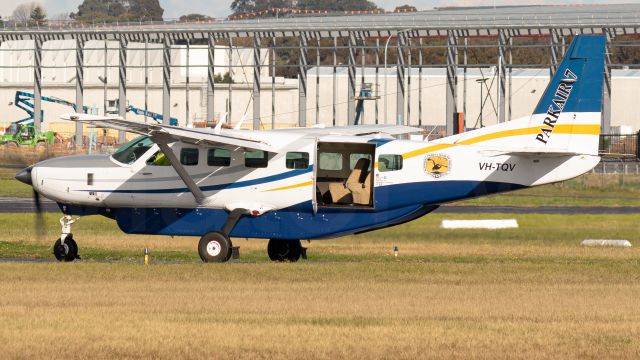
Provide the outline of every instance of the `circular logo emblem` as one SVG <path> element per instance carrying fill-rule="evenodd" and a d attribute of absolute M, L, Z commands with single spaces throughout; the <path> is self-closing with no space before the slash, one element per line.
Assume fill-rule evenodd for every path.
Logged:
<path fill-rule="evenodd" d="M 439 178 L 446 175 L 450 172 L 451 168 L 451 163 L 450 159 L 447 155 L 443 154 L 433 154 L 426 157 L 424 166 L 427 173 L 435 178 Z"/>

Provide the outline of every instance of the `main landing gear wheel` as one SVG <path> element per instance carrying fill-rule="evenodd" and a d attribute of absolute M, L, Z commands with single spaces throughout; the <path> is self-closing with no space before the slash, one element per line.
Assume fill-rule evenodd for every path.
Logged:
<path fill-rule="evenodd" d="M 221 231 L 214 231 L 206 234 L 199 240 L 198 251 L 203 262 L 225 262 L 229 260 L 232 254 L 232 243 L 229 237 Z"/>
<path fill-rule="evenodd" d="M 78 256 L 78 247 L 72 236 L 72 234 L 68 234 L 63 242 L 59 238 L 55 243 L 53 249 L 53 253 L 55 257 L 58 261 L 65 262 L 70 262 L 75 260 Z"/>
<path fill-rule="evenodd" d="M 300 259 L 302 252 L 302 248 L 301 244 L 299 240 L 286 240 L 270 239 L 268 245 L 267 250 L 269 258 L 273 261 L 283 262 L 284 261 L 296 262 Z"/>

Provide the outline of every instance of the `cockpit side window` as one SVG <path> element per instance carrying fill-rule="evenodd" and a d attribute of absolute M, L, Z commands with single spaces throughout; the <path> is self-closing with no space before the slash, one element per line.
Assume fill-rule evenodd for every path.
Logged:
<path fill-rule="evenodd" d="M 131 164 L 144 155 L 153 145 L 153 141 L 145 136 L 141 136 L 137 138 L 124 145 L 117 151 L 111 156 L 119 162 L 126 164 Z"/>
<path fill-rule="evenodd" d="M 158 166 L 170 166 L 171 164 L 169 160 L 166 156 L 162 151 L 158 151 L 147 160 L 147 165 Z"/>
<path fill-rule="evenodd" d="M 403 159 L 402 155 L 385 154 L 381 154 L 378 158 L 378 169 L 380 172 L 397 171 L 402 169 L 403 165 Z"/>

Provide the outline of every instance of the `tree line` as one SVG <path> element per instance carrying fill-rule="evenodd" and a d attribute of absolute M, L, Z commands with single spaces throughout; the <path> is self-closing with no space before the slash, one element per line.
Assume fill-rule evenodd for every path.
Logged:
<path fill-rule="evenodd" d="M 164 10 L 160 5 L 159 0 L 83 0 L 77 11 L 68 14 L 68 18 L 85 23 L 102 23 L 138 21 L 163 21 Z M 257 12 L 276 8 L 283 9 L 337 11 L 359 11 L 380 9 L 374 2 L 366 0 L 232 0 L 229 6 L 234 15 Z M 37 2 L 28 2 L 17 6 L 12 15 L 12 20 L 20 23 L 44 24 L 47 19 L 46 10 Z M 212 18 L 205 14 L 194 13 L 182 15 L 179 20 L 186 21 L 208 20 Z M 396 7 L 396 11 L 418 11 L 415 7 L 408 5 Z M 266 13 L 261 16 L 276 16 L 271 13 Z"/>

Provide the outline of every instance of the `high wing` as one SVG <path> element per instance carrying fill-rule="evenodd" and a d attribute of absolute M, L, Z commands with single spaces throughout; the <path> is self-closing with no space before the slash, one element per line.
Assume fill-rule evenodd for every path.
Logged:
<path fill-rule="evenodd" d="M 201 144 L 224 147 L 229 146 L 243 147 L 252 150 L 269 151 L 273 152 L 276 149 L 268 143 L 264 141 L 252 138 L 239 131 L 233 131 L 227 130 L 222 133 L 216 134 L 210 130 L 187 128 L 181 128 L 173 126 L 154 123 L 147 123 L 139 121 L 127 120 L 117 116 L 103 116 L 73 113 L 61 115 L 61 119 L 80 122 L 100 128 L 105 128 L 126 131 L 148 136 L 155 142 L 169 143 L 180 141 L 196 145 Z"/>
<path fill-rule="evenodd" d="M 421 133 L 425 131 L 424 129 L 420 128 L 401 125 L 355 125 L 351 126 L 325 127 L 298 128 L 282 129 L 273 130 L 276 132 L 286 132 L 303 133 L 306 135 L 315 135 L 320 136 L 325 135 L 362 136 L 379 134 L 396 135 L 402 135 L 416 133 Z"/>

